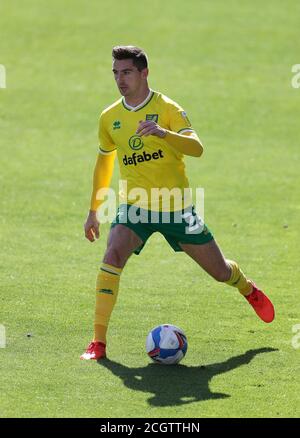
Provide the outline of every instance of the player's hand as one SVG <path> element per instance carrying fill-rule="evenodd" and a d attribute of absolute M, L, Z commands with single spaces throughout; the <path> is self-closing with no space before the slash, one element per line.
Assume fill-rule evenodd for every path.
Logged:
<path fill-rule="evenodd" d="M 97 240 L 99 237 L 99 228 L 100 224 L 97 219 L 95 211 L 90 211 L 88 215 L 87 219 L 84 225 L 85 236 L 90 242 L 94 242 L 96 237 Z"/>
<path fill-rule="evenodd" d="M 167 133 L 165 129 L 161 128 L 156 122 L 152 121 L 140 121 L 137 129 L 136 132 L 139 136 L 146 136 L 153 135 L 157 136 L 161 138 L 164 138 L 166 134 Z"/>

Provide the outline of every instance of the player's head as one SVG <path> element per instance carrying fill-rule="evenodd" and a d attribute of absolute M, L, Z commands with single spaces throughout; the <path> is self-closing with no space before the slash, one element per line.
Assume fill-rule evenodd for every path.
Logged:
<path fill-rule="evenodd" d="M 133 96 L 146 86 L 148 86 L 147 82 L 148 70 L 148 61 L 147 56 L 142 49 L 134 46 L 115 46 L 112 52 L 113 62 L 113 66 L 112 68 L 116 82 L 121 94 L 124 96 Z"/>

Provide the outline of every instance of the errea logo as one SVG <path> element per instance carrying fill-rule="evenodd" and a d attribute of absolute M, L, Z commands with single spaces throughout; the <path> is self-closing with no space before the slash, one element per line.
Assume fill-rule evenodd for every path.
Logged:
<path fill-rule="evenodd" d="M 118 120 L 117 120 L 113 122 L 113 130 L 118 129 L 122 128 L 121 127 L 121 122 Z"/>

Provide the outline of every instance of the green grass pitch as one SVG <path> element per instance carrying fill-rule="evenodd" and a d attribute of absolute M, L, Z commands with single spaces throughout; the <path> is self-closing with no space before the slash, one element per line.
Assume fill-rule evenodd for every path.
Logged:
<path fill-rule="evenodd" d="M 296 417 L 300 416 L 299 393 L 299 366 L 300 350 L 292 346 L 293 326 L 300 323 L 299 286 L 299 201 L 300 197 L 299 122 L 300 90 L 292 87 L 292 65 L 300 63 L 299 22 L 300 4 L 296 1 L 202 1 L 161 1 L 144 2 L 129 0 L 125 2 L 36 0 L 20 2 L 5 0 L 1 2 L 0 27 L 0 63 L 6 68 L 6 89 L 0 89 L 1 208 L 0 323 L 6 328 L 7 344 L 0 351 L 0 417 L 260 417 Z M 263 287 L 276 305 L 276 320 L 270 326 L 261 322 L 247 303 L 236 291 L 211 279 L 184 254 L 174 254 L 160 235 L 153 236 L 140 256 L 133 256 L 124 270 L 118 302 L 111 320 L 108 353 L 110 360 L 101 365 L 78 360 L 92 335 L 95 277 L 105 246 L 109 226 L 104 224 L 100 241 L 92 245 L 83 236 L 83 225 L 89 205 L 92 173 L 97 151 L 97 123 L 100 110 L 119 97 L 111 72 L 111 47 L 117 44 L 136 44 L 145 48 L 150 58 L 150 86 L 165 93 L 184 107 L 205 146 L 203 158 L 186 159 L 191 186 L 205 188 L 205 219 L 227 257 L 238 261 L 245 273 Z M 149 363 L 144 346 L 147 333 L 155 325 L 167 322 L 183 327 L 188 337 L 189 349 L 181 365 L 169 368 Z M 118 174 L 116 170 L 112 185 L 117 186 Z"/>

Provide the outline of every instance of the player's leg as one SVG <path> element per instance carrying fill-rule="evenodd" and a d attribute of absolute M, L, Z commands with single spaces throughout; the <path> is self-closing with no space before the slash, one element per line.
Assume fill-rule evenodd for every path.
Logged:
<path fill-rule="evenodd" d="M 240 293 L 245 296 L 249 295 L 252 291 L 253 287 L 251 281 L 247 279 L 236 263 L 230 260 L 226 260 L 220 248 L 215 240 L 211 240 L 210 242 L 202 244 L 180 244 L 181 248 L 192 258 L 210 275 L 219 282 L 224 282 L 239 289 Z"/>
<path fill-rule="evenodd" d="M 108 240 L 107 248 L 98 274 L 96 286 L 96 301 L 94 327 L 94 338 L 86 351 L 81 357 L 83 359 L 99 359 L 105 357 L 106 335 L 110 317 L 117 299 L 121 272 L 131 254 L 143 243 L 142 239 L 131 229 L 121 224 L 118 224 L 111 228 Z"/>
<path fill-rule="evenodd" d="M 133 230 L 126 226 L 121 224 L 116 224 L 110 231 L 108 238 L 107 246 L 105 254 L 103 259 L 103 263 L 109 264 L 114 266 L 122 270 L 128 259 L 137 248 L 143 244 L 142 240 Z"/>
<path fill-rule="evenodd" d="M 231 269 L 215 240 L 212 240 L 207 243 L 196 245 L 198 244 L 189 244 L 181 243 L 179 244 L 183 251 L 187 254 L 194 260 L 210 275 L 215 279 L 220 282 L 224 282 L 229 280 L 231 276 Z"/>
<path fill-rule="evenodd" d="M 215 240 L 211 240 L 210 242 L 202 244 L 191 244 L 179 243 L 180 247 L 193 259 L 209 274 L 218 281 L 226 283 L 238 289 L 240 293 L 244 296 L 252 306 L 260 318 L 265 322 L 271 322 L 274 318 L 274 308 L 271 302 L 265 294 L 257 288 L 253 282 L 246 277 L 236 262 L 226 259 L 225 258 Z"/>
<path fill-rule="evenodd" d="M 98 274 L 96 286 L 96 300 L 95 321 L 94 330 L 95 328 L 94 341 L 106 343 L 106 334 L 109 320 L 117 298 L 121 273 L 128 259 L 134 251 L 143 243 L 139 236 L 131 229 L 121 224 L 116 224 L 111 230 L 108 239 L 107 247 L 101 267 Z"/>

